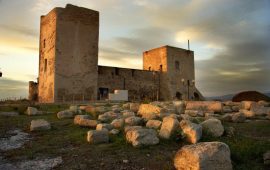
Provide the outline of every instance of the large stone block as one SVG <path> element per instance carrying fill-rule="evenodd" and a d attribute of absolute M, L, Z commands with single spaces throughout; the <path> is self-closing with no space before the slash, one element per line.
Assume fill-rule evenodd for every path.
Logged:
<path fill-rule="evenodd" d="M 176 119 L 172 117 L 166 116 L 168 117 L 164 117 L 163 120 L 161 128 L 159 134 L 160 137 L 165 139 L 169 139 L 176 131 L 176 130 L 180 128 L 179 125 L 179 121 Z"/>
<path fill-rule="evenodd" d="M 217 101 L 187 101 L 186 104 L 186 110 L 200 110 L 207 111 L 222 112 L 222 107 L 223 107 L 221 102 Z"/>
<path fill-rule="evenodd" d="M 91 144 L 107 143 L 109 142 L 109 134 L 108 130 L 91 130 L 87 132 L 87 141 Z"/>
<path fill-rule="evenodd" d="M 211 119 L 205 120 L 205 121 L 201 123 L 203 131 L 204 134 L 209 135 L 214 137 L 218 137 L 222 136 L 224 132 L 224 128 L 220 120 L 213 118 L 209 118 Z"/>
<path fill-rule="evenodd" d="M 47 130 L 51 129 L 51 126 L 49 122 L 43 119 L 39 119 L 35 120 L 32 120 L 30 126 L 30 131 L 38 131 Z"/>
<path fill-rule="evenodd" d="M 74 113 L 72 111 L 68 110 L 63 110 L 65 111 L 61 111 L 57 113 L 57 117 L 60 119 L 69 118 L 73 118 L 74 117 Z"/>
<path fill-rule="evenodd" d="M 89 115 L 76 115 L 74 119 L 74 124 L 85 127 L 95 128 L 96 127 L 98 123 L 97 120 L 91 120 Z"/>
<path fill-rule="evenodd" d="M 152 129 L 133 129 L 135 130 L 131 130 L 127 131 L 126 136 L 126 140 L 131 143 L 135 147 L 139 147 L 145 145 L 155 145 L 159 143 L 159 139 L 158 139 L 156 131 Z"/>
<path fill-rule="evenodd" d="M 143 119 L 139 117 L 134 116 L 130 116 L 132 117 L 125 118 L 125 124 L 130 126 L 134 126 L 141 125 L 143 123 Z"/>
<path fill-rule="evenodd" d="M 191 145 L 187 145 L 181 148 L 176 154 L 174 158 L 174 165 L 177 170 L 187 170 L 185 169 L 194 170 L 232 170 L 232 166 L 230 156 L 230 150 L 228 146 L 224 143 L 220 142 L 202 142 L 204 143 L 200 143 Z"/>
<path fill-rule="evenodd" d="M 183 132 L 186 136 L 188 142 L 193 143 L 193 144 L 196 143 L 201 139 L 202 135 L 202 126 L 198 124 L 193 123 L 187 120 L 183 120 L 180 122 L 180 126 Z"/>
<path fill-rule="evenodd" d="M 148 122 L 147 120 L 146 127 L 148 128 L 159 129 L 161 126 L 162 122 L 158 120 L 149 120 Z"/>
<path fill-rule="evenodd" d="M 150 104 L 141 104 L 139 108 L 138 115 L 139 115 L 143 116 L 141 117 L 147 120 L 156 119 L 160 113 L 165 112 L 165 110 L 158 106 Z"/>

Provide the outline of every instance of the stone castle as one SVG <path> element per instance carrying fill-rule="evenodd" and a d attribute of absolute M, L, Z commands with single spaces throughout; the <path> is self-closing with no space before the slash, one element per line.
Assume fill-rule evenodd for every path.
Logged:
<path fill-rule="evenodd" d="M 128 90 L 128 96 L 129 100 L 171 100 L 175 99 L 194 100 L 202 100 L 204 96 L 195 88 L 194 57 L 194 52 L 189 50 L 168 46 L 164 46 L 143 52 L 143 70 L 103 66 L 98 65 L 99 20 L 99 12 L 90 9 L 74 6 L 69 4 L 64 8 L 55 8 L 46 15 L 41 17 L 40 30 L 39 59 L 39 73 L 38 82 L 29 81 L 29 99 L 44 103 L 72 102 L 77 101 L 104 100 L 108 98 L 108 93 L 112 93 L 115 90 Z"/>

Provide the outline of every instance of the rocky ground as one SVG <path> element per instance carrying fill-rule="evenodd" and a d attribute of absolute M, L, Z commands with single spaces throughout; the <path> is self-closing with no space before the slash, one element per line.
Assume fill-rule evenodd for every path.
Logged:
<path fill-rule="evenodd" d="M 0 105 L 0 169 L 156 169 L 172 169 L 191 166 L 192 163 L 185 164 L 195 153 L 204 160 L 200 166 L 220 166 L 225 169 L 247 169 L 269 169 L 269 163 L 270 137 L 270 105 L 266 102 L 244 102 L 240 103 L 228 102 L 155 102 L 146 104 L 132 103 L 93 103 L 86 105 L 37 105 L 30 107 L 26 105 Z M 213 157 L 209 156 L 208 151 L 215 153 Z M 220 143 L 203 143 L 213 141 Z M 210 165 L 208 160 L 212 161 Z"/>

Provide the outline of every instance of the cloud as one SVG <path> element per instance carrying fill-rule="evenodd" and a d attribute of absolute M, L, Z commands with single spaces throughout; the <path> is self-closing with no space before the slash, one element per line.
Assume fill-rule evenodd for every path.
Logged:
<path fill-rule="evenodd" d="M 12 32 L 17 34 L 21 34 L 26 36 L 37 37 L 39 35 L 37 31 L 33 29 L 23 26 L 16 25 L 12 25 L 0 24 L 0 29 L 9 30 L 7 31 Z"/>
<path fill-rule="evenodd" d="M 18 98 L 20 97 L 25 98 L 27 96 L 28 88 L 28 82 L 14 80 L 6 78 L 0 78 L 0 94 L 0 99 L 13 98 Z"/>

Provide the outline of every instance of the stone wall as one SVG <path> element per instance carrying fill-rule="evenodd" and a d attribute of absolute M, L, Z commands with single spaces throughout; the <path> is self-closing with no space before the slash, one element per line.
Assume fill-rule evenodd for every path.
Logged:
<path fill-rule="evenodd" d="M 97 93 L 97 73 L 98 51 L 99 27 L 99 12 L 88 9 L 67 4 L 66 8 L 56 8 L 46 16 L 42 18 L 41 33 L 41 51 L 43 50 L 42 43 L 45 39 L 47 41 L 46 48 L 51 51 L 48 53 L 42 54 L 39 77 L 40 77 L 40 102 L 44 103 L 49 102 L 61 102 L 96 99 Z M 48 63 L 50 67 L 45 75 L 43 73 L 43 62 L 45 57 L 49 58 Z M 48 24 L 43 24 L 44 20 L 48 21 Z"/>
<path fill-rule="evenodd" d="M 168 46 L 165 46 L 147 51 L 143 53 L 143 69 L 148 70 L 161 71 L 160 96 L 160 100 L 171 100 L 179 97 L 186 100 L 191 99 L 197 98 L 197 100 L 204 98 L 198 91 L 195 86 L 194 60 L 194 53 L 195 52 L 179 48 Z M 194 95 L 195 91 L 198 96 Z"/>
<path fill-rule="evenodd" d="M 151 99 L 156 100 L 157 93 L 158 87 L 158 76 L 159 76 L 158 72 L 154 72 L 145 70 L 130 69 L 124 68 L 111 67 L 103 66 L 99 66 L 98 69 L 98 89 L 101 88 L 108 88 L 109 92 L 113 94 L 113 91 L 118 89 L 121 90 L 128 90 L 129 96 L 129 100 L 138 100 Z"/>
<path fill-rule="evenodd" d="M 57 12 L 58 8 L 55 8 L 49 13 L 45 16 L 41 16 L 40 31 L 39 55 L 39 77 L 38 92 L 39 90 L 38 98 L 39 102 L 44 103 L 49 103 L 54 102 L 54 94 L 55 80 L 54 82 L 55 76 L 55 50 L 56 28 Z"/>

